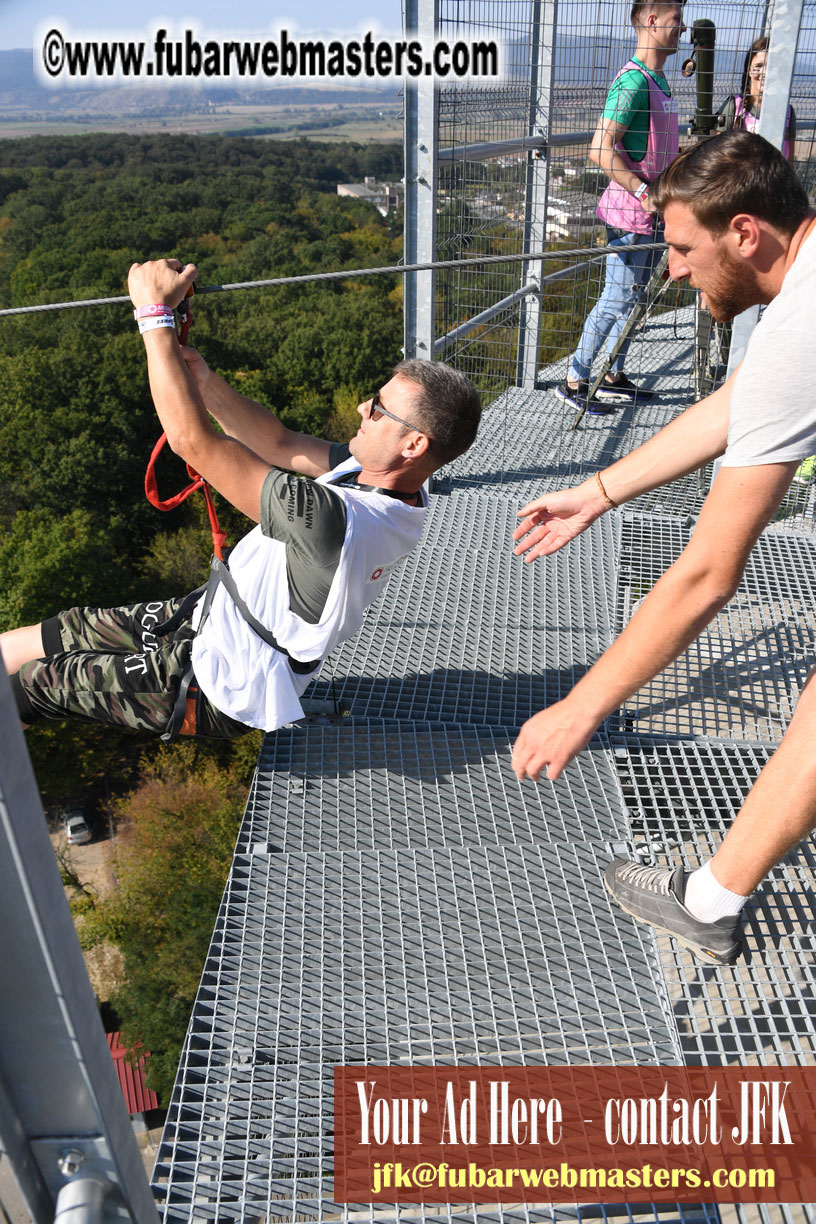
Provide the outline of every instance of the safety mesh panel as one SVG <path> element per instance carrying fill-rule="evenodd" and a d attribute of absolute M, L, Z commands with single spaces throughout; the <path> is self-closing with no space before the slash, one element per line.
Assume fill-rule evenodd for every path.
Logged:
<path fill-rule="evenodd" d="M 816 581 L 816 541 L 810 536 L 780 531 L 765 531 L 753 549 L 737 594 L 679 659 L 627 701 L 612 725 L 619 729 L 641 733 L 693 734 L 754 740 L 777 740 L 785 729 L 812 662 L 816 645 L 816 625 L 813 618 L 813 592 Z M 678 520 L 632 515 L 623 518 L 617 611 L 617 631 L 624 627 L 638 603 L 683 550 L 692 531 Z"/>
<path fill-rule="evenodd" d="M 599 879 L 605 861 L 589 843 L 571 846 L 462 848 L 424 851 L 237 855 L 210 947 L 154 1174 L 167 1221 L 192 1219 L 238 1220 L 348 1217 L 331 1203 L 332 1068 L 338 1063 L 499 1065 L 678 1064 L 679 1048 L 667 1015 L 651 937 L 618 921 Z"/>
<path fill-rule="evenodd" d="M 746 907 L 745 918 L 746 952 L 734 966 L 707 967 L 667 937 L 658 937 L 685 1063 L 694 1064 L 813 1065 L 816 1058 L 816 969 L 814 947 L 816 842 L 811 836 L 775 867 Z M 642 861 L 681 863 L 691 871 L 714 853 L 771 751 L 773 746 L 735 741 L 668 741 L 655 738 L 616 738 L 614 759 L 632 822 L 633 847 Z"/>
<path fill-rule="evenodd" d="M 524 248 L 524 215 L 528 174 L 541 173 L 544 163 L 532 163 L 520 152 L 488 159 L 465 158 L 465 146 L 480 142 L 515 140 L 529 133 L 534 51 L 539 37 L 534 24 L 534 6 L 527 0 L 480 0 L 479 5 L 462 5 L 460 0 L 438 0 L 437 16 L 439 36 L 449 39 L 460 38 L 466 32 L 494 30 L 510 49 L 511 75 L 499 85 L 470 81 L 439 80 L 437 90 L 439 147 L 456 151 L 456 160 L 439 162 L 436 247 L 438 259 L 473 258 L 481 254 L 519 254 Z M 462 266 L 437 271 L 435 291 L 435 334 L 439 336 L 519 288 L 520 264 Z M 518 305 L 493 319 L 490 324 L 449 349 L 445 356 L 473 378 L 483 396 L 491 398 L 511 382 L 515 372 L 518 314 Z"/>
<path fill-rule="evenodd" d="M 368 722 L 325 726 L 299 726 L 266 737 L 238 844 L 239 853 L 261 844 L 288 851 L 424 848 L 487 844 L 533 844 L 551 841 L 591 840 L 600 844 L 626 835 L 615 772 L 602 745 L 596 740 L 569 769 L 569 785 L 532 787 L 518 782 L 509 762 L 515 732 L 502 727 Z"/>
<path fill-rule="evenodd" d="M 569 486 L 606 467 L 639 446 L 667 424 L 687 405 L 688 366 L 691 358 L 692 323 L 689 309 L 676 313 L 670 311 L 644 324 L 643 334 L 634 341 L 630 352 L 637 355 L 641 383 L 657 393 L 655 400 L 635 406 L 618 405 L 613 415 L 598 417 L 585 415 L 577 429 L 571 428 L 577 410 L 554 395 L 554 388 L 562 383 L 567 372 L 565 359 L 541 371 L 537 390 L 508 389 L 485 411 L 476 444 L 465 454 L 441 470 L 434 482 L 440 492 L 466 488 L 500 492 L 518 506 L 546 492 Z M 630 505 L 637 510 L 682 515 L 697 514 L 708 490 L 710 471 L 681 478 L 669 486 L 644 495 Z"/>
<path fill-rule="evenodd" d="M 548 562 L 528 565 L 512 554 L 512 533 L 517 521 L 514 506 L 501 499 L 457 492 L 449 497 L 435 497 L 423 538 L 381 597 L 368 611 L 361 631 L 330 658 L 307 696 L 337 703 L 357 717 L 519 725 L 542 707 L 564 696 L 611 640 L 616 522 L 606 517 Z"/>
<path fill-rule="evenodd" d="M 768 1205 L 746 1204 L 746 1205 L 720 1206 L 720 1216 L 721 1224 L 813 1224 L 816 1220 L 816 1208 L 808 1204 L 782 1204 Z"/>

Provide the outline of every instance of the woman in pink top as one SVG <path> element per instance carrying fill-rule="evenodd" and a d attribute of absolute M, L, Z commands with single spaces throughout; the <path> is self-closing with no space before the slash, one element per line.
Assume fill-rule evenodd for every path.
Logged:
<path fill-rule="evenodd" d="M 758 125 L 764 89 L 767 56 L 769 39 L 763 35 L 754 41 L 746 54 L 742 79 L 741 93 L 733 96 L 733 118 L 729 125 L 735 129 L 755 130 Z M 785 137 L 782 147 L 783 154 L 792 165 L 795 148 L 795 135 L 796 121 L 793 109 L 789 104 Z"/>

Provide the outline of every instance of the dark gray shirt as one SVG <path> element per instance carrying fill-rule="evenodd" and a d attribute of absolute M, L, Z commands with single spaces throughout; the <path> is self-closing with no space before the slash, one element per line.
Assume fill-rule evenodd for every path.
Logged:
<path fill-rule="evenodd" d="M 263 534 L 286 545 L 286 566 L 291 610 L 308 623 L 317 625 L 322 614 L 340 560 L 346 529 L 346 508 L 342 498 L 328 486 L 272 468 L 264 481 L 261 493 L 260 524 Z"/>

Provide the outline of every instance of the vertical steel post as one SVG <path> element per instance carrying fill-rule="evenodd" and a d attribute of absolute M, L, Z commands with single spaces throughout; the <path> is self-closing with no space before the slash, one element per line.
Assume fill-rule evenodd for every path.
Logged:
<path fill-rule="evenodd" d="M 805 0 L 775 0 L 766 32 L 769 38 L 769 51 L 761 111 L 757 131 L 780 149 L 784 139 L 798 40 Z M 759 317 L 759 307 L 751 307 L 734 320 L 728 368 L 729 376 L 743 359 L 751 333 Z"/>
<path fill-rule="evenodd" d="M 110 1189 L 104 1200 L 104 1220 L 158 1224 L 158 1216 L 111 1058 L 49 838 L 31 766 L 6 672 L 0 663 L 0 858 L 0 980 L 0 1146 L 12 1162 L 20 1193 L 35 1224 L 51 1224 L 57 1199 L 75 1175 Z"/>
<path fill-rule="evenodd" d="M 438 131 L 438 88 L 433 76 L 422 75 L 407 81 L 405 95 L 405 190 L 404 261 L 408 264 L 432 262 L 435 258 L 436 242 L 436 214 L 438 191 L 437 153 Z M 435 272 L 428 271 L 405 274 L 404 279 L 404 352 L 406 358 L 418 357 L 432 360 L 435 335 Z M 405 0 L 405 38 L 420 38 L 427 47 L 431 45 L 437 33 L 439 0 Z"/>
<path fill-rule="evenodd" d="M 531 16 L 531 66 L 528 135 L 548 137 L 554 77 L 557 0 L 533 0 Z M 549 179 L 549 148 L 542 152 L 530 150 L 526 155 L 527 164 L 523 253 L 545 249 Z M 520 309 L 517 372 L 517 385 L 527 388 L 534 387 L 538 369 L 541 323 L 541 292 L 523 298 Z M 541 283 L 542 267 L 540 260 L 522 263 L 520 284 Z"/>
<path fill-rule="evenodd" d="M 787 121 L 787 112 L 791 92 L 797 46 L 805 0 L 775 0 L 767 30 L 769 47 L 762 104 L 757 131 L 778 148 L 782 147 Z"/>

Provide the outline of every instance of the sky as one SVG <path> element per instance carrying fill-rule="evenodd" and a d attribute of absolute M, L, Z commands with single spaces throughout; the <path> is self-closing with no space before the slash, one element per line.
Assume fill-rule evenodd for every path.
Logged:
<path fill-rule="evenodd" d="M 194 26 L 204 33 L 216 35 L 261 34 L 273 25 L 315 33 L 349 34 L 366 29 L 394 32 L 401 30 L 401 0 L 286 0 L 270 4 L 268 0 L 169 0 L 142 0 L 136 5 L 111 4 L 111 0 L 0 0 L 0 49 L 32 48 L 38 30 L 51 28 L 97 37 L 132 35 L 164 26 L 168 28 Z"/>

